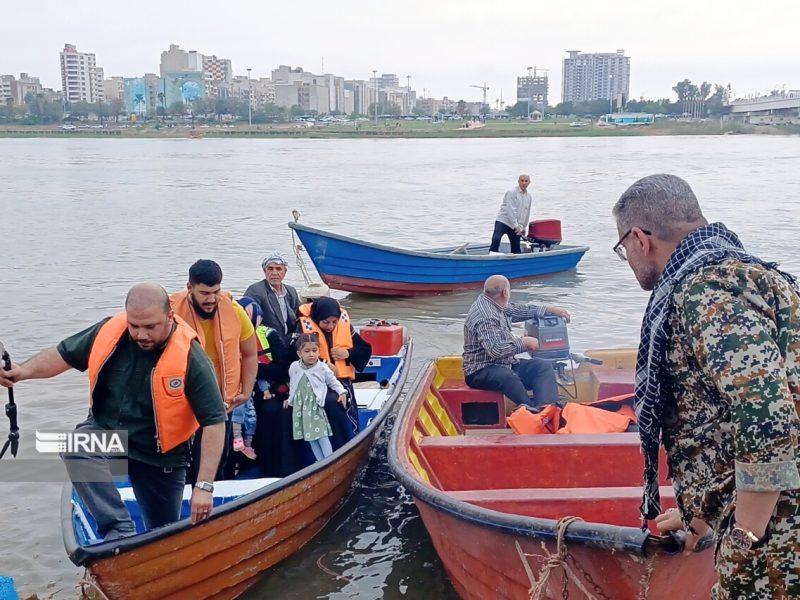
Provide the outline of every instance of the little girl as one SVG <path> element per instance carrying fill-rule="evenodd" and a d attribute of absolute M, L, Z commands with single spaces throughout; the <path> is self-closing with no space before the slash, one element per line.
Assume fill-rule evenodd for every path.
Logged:
<path fill-rule="evenodd" d="M 346 404 L 346 394 L 345 389 L 325 363 L 319 360 L 320 348 L 318 337 L 312 334 L 300 334 L 295 345 L 300 360 L 292 363 L 289 369 L 290 386 L 289 397 L 284 406 L 292 406 L 293 438 L 297 440 L 303 440 L 309 443 L 316 459 L 320 460 L 332 454 L 332 447 L 329 437 L 332 433 L 324 408 L 328 387 L 338 394 L 340 403 Z"/>

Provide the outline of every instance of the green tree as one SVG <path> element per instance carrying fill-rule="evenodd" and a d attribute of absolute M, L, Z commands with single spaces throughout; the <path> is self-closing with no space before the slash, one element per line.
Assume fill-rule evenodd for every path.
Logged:
<path fill-rule="evenodd" d="M 508 114 L 514 117 L 527 117 L 528 115 L 529 104 L 526 99 L 526 101 L 519 101 L 515 104 L 506 107 L 505 110 Z"/>
<path fill-rule="evenodd" d="M 290 114 L 292 118 L 297 117 L 306 114 L 304 109 L 298 105 L 293 105 L 290 109 Z"/>
<path fill-rule="evenodd" d="M 463 99 L 458 101 L 456 106 L 456 110 L 459 115 L 463 117 L 465 115 L 467 108 L 466 102 Z"/>
<path fill-rule="evenodd" d="M 401 107 L 393 102 L 380 101 L 382 102 L 377 103 L 377 115 L 384 115 L 397 116 L 401 114 Z M 376 102 L 369 105 L 369 114 L 374 116 L 376 109 Z"/>
<path fill-rule="evenodd" d="M 119 123 L 119 115 L 124 114 L 126 109 L 125 104 L 123 100 L 119 98 L 113 98 L 109 103 L 109 115 L 114 117 L 115 121 Z"/>
<path fill-rule="evenodd" d="M 168 108 L 168 114 L 175 116 L 181 116 L 186 114 L 187 108 L 183 102 L 178 101 L 172 103 Z"/>

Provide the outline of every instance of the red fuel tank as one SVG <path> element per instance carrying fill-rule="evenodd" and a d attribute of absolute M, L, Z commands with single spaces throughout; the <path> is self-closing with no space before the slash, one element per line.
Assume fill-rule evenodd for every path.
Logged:
<path fill-rule="evenodd" d="M 401 351 L 403 344 L 403 327 L 395 323 L 384 322 L 374 323 L 360 328 L 359 332 L 362 338 L 372 346 L 372 356 L 392 356 L 397 354 Z"/>

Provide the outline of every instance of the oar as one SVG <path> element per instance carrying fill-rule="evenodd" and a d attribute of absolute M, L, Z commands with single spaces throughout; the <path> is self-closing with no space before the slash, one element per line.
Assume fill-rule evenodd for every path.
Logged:
<path fill-rule="evenodd" d="M 13 388 L 8 388 L 8 394 L 9 400 L 5 407 L 5 411 L 10 423 L 10 429 L 8 438 L 0 451 L 0 458 L 1 460 L 9 448 L 13 457 L 17 456 L 19 441 L 19 430 L 17 420 L 17 406 L 14 400 Z M 7 371 L 11 369 L 11 362 L 10 357 L 1 341 L 0 344 L 0 359 L 3 363 L 3 369 Z"/>

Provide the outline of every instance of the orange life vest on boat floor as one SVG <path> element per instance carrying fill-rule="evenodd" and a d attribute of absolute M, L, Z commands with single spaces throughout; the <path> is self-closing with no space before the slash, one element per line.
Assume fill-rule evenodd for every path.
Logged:
<path fill-rule="evenodd" d="M 507 419 L 507 424 L 516 434 L 541 434 L 552 433 L 563 434 L 614 433 L 625 432 L 631 423 L 636 421 L 634 416 L 628 406 L 621 406 L 617 412 L 583 404 L 569 402 L 562 409 L 554 405 L 547 405 L 538 413 L 532 413 L 525 407 L 519 407 Z M 561 424 L 562 420 L 565 424 L 562 428 Z"/>
<path fill-rule="evenodd" d="M 192 340 L 197 339 L 195 331 L 179 317 L 175 317 L 177 326 L 170 336 L 161 356 L 151 374 L 151 386 L 157 438 L 159 452 L 166 453 L 190 439 L 200 426 L 185 394 L 185 385 Z M 123 336 L 127 331 L 127 312 L 121 312 L 114 316 L 101 327 L 96 336 L 89 355 L 88 368 L 90 388 L 89 401 L 91 406 L 93 402 L 93 394 L 100 372 L 117 347 Z"/>
<path fill-rule="evenodd" d="M 332 363 L 329 347 L 324 333 L 310 316 L 311 310 L 311 302 L 299 307 L 298 311 L 302 329 L 302 333 L 316 334 L 320 343 L 320 358 Z M 351 321 L 349 315 L 345 309 L 341 307 L 341 315 L 332 334 L 332 341 L 334 346 L 349 350 L 353 349 L 353 339 L 351 329 Z M 337 368 L 337 377 L 341 379 L 355 379 L 356 373 L 355 368 L 345 360 L 335 360 L 334 363 Z"/>
<path fill-rule="evenodd" d="M 241 323 L 233 305 L 233 300 L 228 292 L 223 292 L 219 299 L 216 313 L 213 319 L 216 348 L 219 364 L 214 364 L 224 400 L 229 403 L 239 394 L 241 387 L 241 356 L 240 351 Z M 206 345 L 200 319 L 190 301 L 188 290 L 170 295 L 170 300 L 173 311 L 190 325 L 194 329 L 201 344 L 205 349 Z"/>

